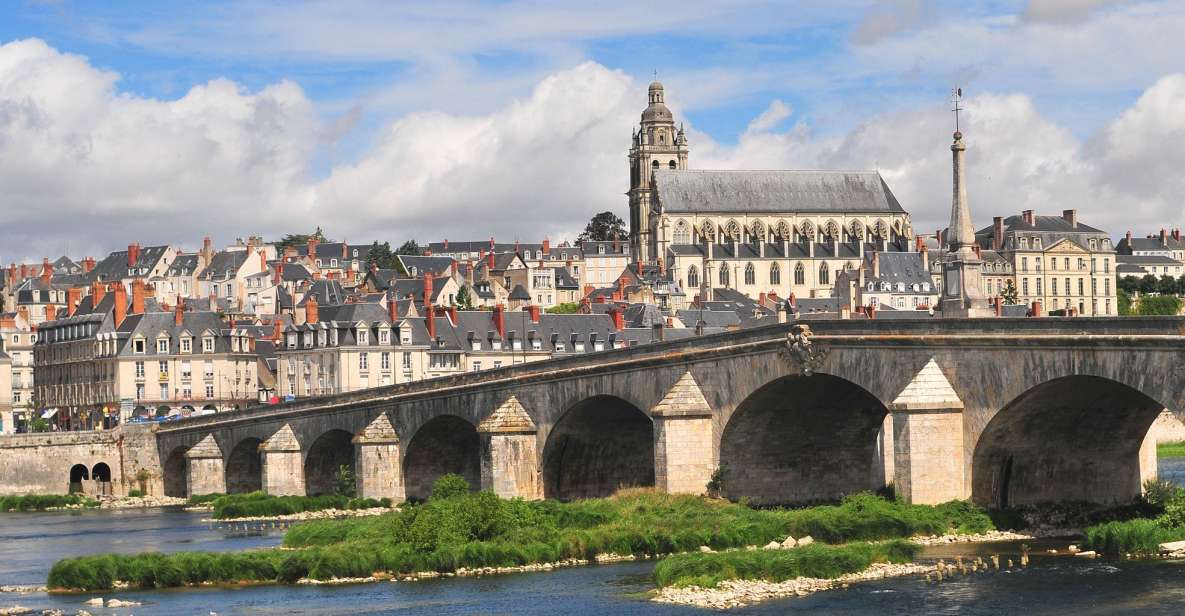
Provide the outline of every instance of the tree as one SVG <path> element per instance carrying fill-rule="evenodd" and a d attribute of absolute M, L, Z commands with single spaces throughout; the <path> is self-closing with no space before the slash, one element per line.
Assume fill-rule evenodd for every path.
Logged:
<path fill-rule="evenodd" d="M 1131 303 L 1131 297 L 1130 292 L 1121 288 L 1117 290 L 1118 314 L 1122 316 L 1128 316 L 1132 314 Z"/>
<path fill-rule="evenodd" d="M 1157 285 L 1157 292 L 1163 295 L 1175 296 L 1178 290 L 1176 278 L 1166 274 L 1161 277 Z"/>
<path fill-rule="evenodd" d="M 398 269 L 399 262 L 396 254 L 392 252 L 388 242 L 380 243 L 376 241 L 372 243 L 367 255 L 367 259 L 368 265 L 372 265 L 381 269 Z"/>
<path fill-rule="evenodd" d="M 1008 305 L 1016 305 L 1018 300 L 1018 295 L 1014 280 L 1008 279 L 1005 284 L 1005 287 L 1001 294 L 1001 297 L 1004 303 Z"/>
<path fill-rule="evenodd" d="M 456 307 L 461 310 L 473 310 L 472 297 L 468 285 L 462 285 L 455 296 Z"/>
<path fill-rule="evenodd" d="M 1185 273 L 1179 278 L 1177 280 L 1177 290 L 1179 294 L 1185 295 Z"/>
<path fill-rule="evenodd" d="M 354 472 L 349 465 L 343 464 L 338 467 L 335 478 L 334 494 L 340 496 L 355 497 L 356 483 Z"/>
<path fill-rule="evenodd" d="M 607 211 L 594 215 L 583 232 L 578 238 L 579 241 L 610 241 L 616 236 L 619 240 L 629 240 L 629 232 L 625 226 L 625 222 L 611 211 Z"/>
<path fill-rule="evenodd" d="M 323 243 L 332 241 L 326 237 L 320 226 L 317 226 L 314 232 L 309 234 L 285 234 L 279 241 L 275 242 L 277 249 L 282 253 L 286 247 L 306 244 L 311 239 L 315 239 L 319 242 Z"/>
<path fill-rule="evenodd" d="M 1140 299 L 1138 312 L 1141 315 L 1176 315 L 1179 313 L 1181 300 L 1173 295 L 1162 295 L 1151 297 L 1143 297 Z"/>
<path fill-rule="evenodd" d="M 1138 291 L 1140 287 L 1140 279 L 1132 275 L 1128 275 L 1119 279 L 1117 286 L 1120 289 L 1125 291 L 1130 294 Z"/>
<path fill-rule="evenodd" d="M 1158 282 L 1156 277 L 1150 273 L 1141 278 L 1139 290 L 1142 294 L 1150 294 L 1156 292 L 1157 284 Z"/>
<path fill-rule="evenodd" d="M 546 309 L 545 311 L 550 314 L 578 314 L 581 304 L 578 302 L 571 302 L 569 303 L 561 303 Z"/>
<path fill-rule="evenodd" d="M 396 254 L 400 255 L 417 256 L 423 255 L 423 250 L 415 240 L 408 240 L 396 250 Z"/>

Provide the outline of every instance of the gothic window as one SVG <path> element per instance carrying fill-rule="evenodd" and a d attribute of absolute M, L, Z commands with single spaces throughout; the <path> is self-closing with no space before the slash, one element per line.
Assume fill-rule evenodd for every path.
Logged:
<path fill-rule="evenodd" d="M 764 241 L 766 234 L 765 225 L 759 220 L 752 222 L 750 233 L 754 241 L 758 241 L 759 242 Z"/>
<path fill-rule="evenodd" d="M 676 224 L 674 231 L 673 241 L 675 245 L 687 245 L 691 243 L 690 238 L 690 228 L 684 220 L 679 220 Z"/>
<path fill-rule="evenodd" d="M 824 236 L 829 241 L 839 238 L 839 225 L 834 221 L 828 221 L 825 227 Z"/>
<path fill-rule="evenodd" d="M 815 236 L 815 231 L 814 226 L 810 220 L 806 220 L 800 225 L 799 232 L 806 240 L 813 240 Z"/>
<path fill-rule="evenodd" d="M 864 228 L 862 224 L 859 220 L 853 220 L 849 227 L 849 234 L 852 240 L 864 240 Z"/>
<path fill-rule="evenodd" d="M 729 268 L 727 264 L 722 264 L 719 270 L 719 283 L 721 287 L 729 287 Z"/>
<path fill-rule="evenodd" d="M 780 285 L 780 269 L 777 263 L 772 263 L 770 267 L 769 278 L 771 285 Z"/>
<path fill-rule="evenodd" d="M 799 285 L 805 285 L 805 270 L 802 263 L 798 263 L 795 267 L 794 274 L 794 284 Z"/>
<path fill-rule="evenodd" d="M 694 265 L 689 267 L 687 277 L 687 284 L 689 288 L 698 288 L 700 285 L 698 268 Z"/>
<path fill-rule="evenodd" d="M 700 227 L 700 234 L 705 241 L 713 241 L 715 238 L 715 230 L 711 220 L 705 220 Z"/>
<path fill-rule="evenodd" d="M 653 161 L 652 162 L 652 168 L 656 170 L 659 169 L 660 165 L 659 161 L 655 160 Z"/>
<path fill-rule="evenodd" d="M 730 220 L 725 227 L 725 236 L 730 240 L 740 240 L 741 230 L 740 225 L 734 220 Z"/>
<path fill-rule="evenodd" d="M 888 239 L 889 232 L 889 228 L 887 223 L 883 220 L 878 220 L 875 225 L 875 233 L 878 238 L 883 239 Z"/>
<path fill-rule="evenodd" d="M 819 284 L 822 285 L 830 284 L 829 277 L 829 271 L 826 263 L 825 262 L 820 265 L 819 278 Z"/>
<path fill-rule="evenodd" d="M 677 168 L 677 164 L 675 160 L 671 160 L 670 162 L 669 160 L 669 169 L 673 170 Z"/>
<path fill-rule="evenodd" d="M 778 222 L 776 229 L 776 234 L 780 240 L 787 240 L 791 239 L 791 229 L 789 225 L 786 221 L 783 220 Z"/>
<path fill-rule="evenodd" d="M 751 285 L 755 284 L 755 269 L 752 263 L 747 263 L 744 273 L 744 281 L 746 285 Z"/>

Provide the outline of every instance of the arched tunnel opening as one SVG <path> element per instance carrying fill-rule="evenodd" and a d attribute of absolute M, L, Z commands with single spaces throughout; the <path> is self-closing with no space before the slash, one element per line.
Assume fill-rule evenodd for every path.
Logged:
<path fill-rule="evenodd" d="M 430 420 L 418 429 L 408 444 L 403 464 L 406 495 L 409 500 L 426 500 L 430 495 L 433 484 L 440 476 L 451 473 L 462 476 L 469 484 L 471 491 L 480 490 L 480 442 L 475 426 L 461 417 L 450 415 L 443 415 Z"/>
<path fill-rule="evenodd" d="M 724 472 L 722 495 L 730 499 L 746 497 L 756 505 L 799 504 L 832 501 L 855 492 L 878 489 L 884 487 L 884 471 L 879 460 L 878 435 L 888 411 L 876 397 L 855 383 L 826 373 L 809 376 L 794 375 L 780 378 L 765 385 L 745 399 L 735 410 L 723 432 L 720 448 L 720 464 Z"/>
<path fill-rule="evenodd" d="M 339 478 L 343 467 L 348 469 L 351 481 L 342 481 L 341 489 L 352 493 L 355 468 L 354 446 L 352 442 L 353 435 L 343 430 L 330 430 L 317 438 L 309 449 L 304 465 L 306 488 L 306 494 L 310 496 L 336 494 L 339 490 Z"/>
<path fill-rule="evenodd" d="M 1141 494 L 1144 475 L 1152 469 L 1141 469 L 1140 447 L 1164 405 L 1123 383 L 1100 377 L 1078 375 L 1051 380 L 1030 389 L 1002 408 L 988 423 L 978 440 L 972 460 L 972 498 L 978 504 L 999 508 L 1050 502 L 1085 502 L 1106 503 L 1125 502 Z"/>
<path fill-rule="evenodd" d="M 69 474 L 69 491 L 72 493 L 82 491 L 82 482 L 89 480 L 89 469 L 83 464 L 76 464 L 71 467 Z"/>
<path fill-rule="evenodd" d="M 166 458 L 162 467 L 164 492 L 166 496 L 182 498 L 188 497 L 188 487 L 187 467 L 185 455 L 186 447 L 182 446 L 173 449 Z"/>
<path fill-rule="evenodd" d="M 261 439 L 250 437 L 242 440 L 233 448 L 227 459 L 225 470 L 225 484 L 228 494 L 237 494 L 248 493 L 262 490 L 262 456 L 259 450 Z"/>
<path fill-rule="evenodd" d="M 595 396 L 578 403 L 565 412 L 549 434 L 543 455 L 544 497 L 564 500 L 606 497 L 623 488 L 634 487 L 653 487 L 655 482 L 653 422 L 648 415 L 629 402 L 613 396 Z"/>
<path fill-rule="evenodd" d="M 111 482 L 111 471 L 109 466 L 105 462 L 100 462 L 95 464 L 90 475 L 94 481 L 103 482 Z"/>

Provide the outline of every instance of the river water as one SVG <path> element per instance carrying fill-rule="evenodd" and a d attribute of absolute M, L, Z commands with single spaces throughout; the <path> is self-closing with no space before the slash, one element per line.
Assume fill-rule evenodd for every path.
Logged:
<path fill-rule="evenodd" d="M 36 609 L 55 608 L 71 614 L 83 607 L 93 614 L 305 614 L 526 615 L 584 614 L 645 615 L 708 614 L 703 610 L 657 604 L 646 600 L 653 563 L 644 562 L 565 569 L 554 572 L 335 587 L 269 586 L 238 589 L 190 589 L 107 593 L 78 596 L 50 596 L 43 593 L 0 593 L 0 608 L 18 605 Z M 1032 565 L 1028 569 L 974 574 L 931 585 L 918 576 L 871 582 L 806 597 L 773 601 L 729 612 L 735 614 L 835 613 L 1000 615 L 1024 612 L 1081 616 L 1100 614 L 1185 614 L 1185 562 L 1126 562 L 1042 556 L 1041 551 L 1056 544 L 1036 543 Z M 49 567 L 59 558 L 90 553 L 193 550 L 226 551 L 279 545 L 283 531 L 215 528 L 201 520 L 209 514 L 159 509 L 0 515 L 0 584 L 43 584 Z M 1006 559 L 1019 553 L 1016 543 L 932 547 L 923 555 L 927 558 L 1000 554 Z M 111 609 L 88 607 L 82 602 L 95 595 L 142 601 L 142 607 Z M 1185 459 L 1161 460 L 1160 476 L 1185 483 Z"/>

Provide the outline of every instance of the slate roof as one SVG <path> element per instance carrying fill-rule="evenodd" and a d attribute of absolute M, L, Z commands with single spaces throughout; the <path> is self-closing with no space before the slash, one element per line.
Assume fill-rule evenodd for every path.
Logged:
<path fill-rule="evenodd" d="M 531 296 L 521 284 L 517 284 L 510 292 L 508 298 L 511 300 L 519 300 L 530 301 Z"/>
<path fill-rule="evenodd" d="M 108 281 L 121 280 L 128 277 L 135 277 L 144 275 L 164 256 L 169 246 L 149 246 L 141 247 L 135 264 L 130 268 L 127 263 L 128 255 L 127 250 L 115 251 L 97 263 L 94 269 L 87 274 L 88 280 Z"/>
<path fill-rule="evenodd" d="M 905 213 L 903 209 L 877 171 L 735 171 L 705 170 L 660 170 L 654 172 L 655 191 L 662 208 L 668 212 L 828 212 L 832 213 L 865 212 Z"/>
<path fill-rule="evenodd" d="M 455 260 L 451 257 L 447 256 L 425 256 L 399 255 L 398 259 L 410 277 L 417 277 L 422 275 L 426 272 L 432 272 L 437 276 L 441 276 L 447 274 L 451 275 L 451 267 Z"/>
<path fill-rule="evenodd" d="M 889 252 L 879 253 L 879 276 L 873 277 L 872 255 L 866 255 L 865 264 L 865 282 L 894 284 L 901 283 L 905 284 L 907 291 L 911 290 L 911 285 L 915 284 L 922 285 L 928 284 L 930 290 L 918 292 L 923 293 L 932 293 L 935 289 L 930 270 L 923 267 L 920 253 L 912 252 L 897 253 Z M 921 285 L 922 290 L 928 288 Z"/>
<path fill-rule="evenodd" d="M 1162 252 L 1176 250 L 1185 250 L 1185 241 L 1176 239 L 1170 235 L 1167 235 L 1164 243 L 1162 243 L 1159 236 L 1142 238 L 1136 237 L 1132 237 L 1130 244 L 1125 236 L 1116 246 L 1116 251 L 1122 254 L 1129 254 L 1134 251 L 1147 252 Z"/>
<path fill-rule="evenodd" d="M 195 274 L 199 264 L 200 255 L 196 254 L 183 254 L 175 257 L 166 272 L 166 276 L 183 276 Z"/>
<path fill-rule="evenodd" d="M 1161 255 L 1130 255 L 1120 254 L 1115 256 L 1117 264 L 1122 265 L 1149 266 L 1181 266 L 1182 263 L 1169 257 Z"/>
<path fill-rule="evenodd" d="M 221 251 L 214 253 L 208 266 L 199 274 L 198 278 L 207 281 L 219 281 L 233 279 L 236 275 L 238 270 L 247 259 L 247 251 L 243 250 L 235 251 Z"/>
<path fill-rule="evenodd" d="M 344 290 L 339 281 L 323 279 L 313 281 L 298 305 L 304 305 L 311 296 L 315 296 L 319 306 L 329 306 L 343 304 L 346 296 Z"/>

